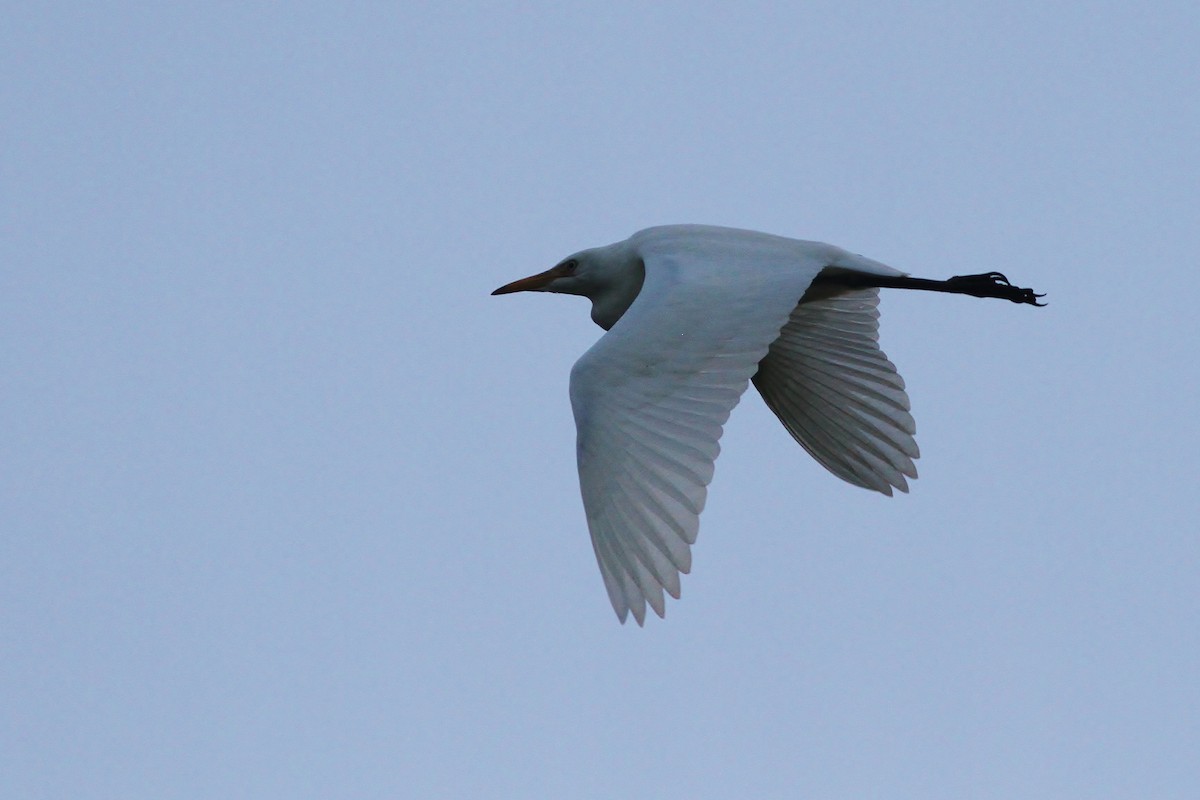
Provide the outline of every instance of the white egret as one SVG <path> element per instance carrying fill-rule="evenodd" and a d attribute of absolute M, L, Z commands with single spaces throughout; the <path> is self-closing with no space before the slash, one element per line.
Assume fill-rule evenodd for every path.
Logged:
<path fill-rule="evenodd" d="M 687 573 L 725 421 L 751 380 L 794 439 L 834 475 L 858 486 L 891 495 L 893 488 L 906 491 L 918 453 L 904 382 L 878 345 L 878 287 L 941 291 L 1039 305 L 1034 291 L 1013 286 L 999 273 L 959 276 L 943 281 L 920 279 L 831 245 L 721 227 L 676 225 L 649 228 L 621 242 L 576 253 L 545 272 L 507 284 L 492 294 L 541 291 L 583 295 L 592 301 L 591 319 L 607 331 L 571 370 L 570 395 L 577 427 L 577 460 L 582 497 L 594 550 L 611 603 L 622 623 L 630 612 L 643 625 L 647 603 L 660 617 L 665 615 L 664 592 L 680 597 L 680 573 Z"/>

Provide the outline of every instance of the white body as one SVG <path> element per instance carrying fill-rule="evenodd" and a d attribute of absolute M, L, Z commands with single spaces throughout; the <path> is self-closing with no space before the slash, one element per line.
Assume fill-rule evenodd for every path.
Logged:
<path fill-rule="evenodd" d="M 690 571 L 691 555 L 724 424 L 751 379 L 789 431 L 821 464 L 846 481 L 888 494 L 916 475 L 914 427 L 903 382 L 877 344 L 878 289 L 847 289 L 811 284 L 825 269 L 898 277 L 899 271 L 829 245 L 734 229 L 682 225 L 649 228 L 620 243 L 580 252 L 554 269 L 496 292 L 530 288 L 587 295 L 593 300 L 592 318 L 608 331 L 571 370 L 570 394 L 578 431 L 577 453 L 581 491 L 594 550 L 612 605 L 623 622 L 630 611 L 643 624 L 647 603 L 661 616 L 665 613 L 664 591 L 678 598 L 681 574 Z"/>

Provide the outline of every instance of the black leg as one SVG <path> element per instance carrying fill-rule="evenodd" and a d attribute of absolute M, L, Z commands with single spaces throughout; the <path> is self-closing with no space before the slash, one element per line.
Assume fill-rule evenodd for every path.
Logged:
<path fill-rule="evenodd" d="M 909 289 L 964 294 L 977 297 L 1005 299 L 1015 303 L 1045 306 L 1037 299 L 1045 296 L 1030 289 L 1015 286 L 1003 274 L 996 272 L 952 277 L 943 281 L 903 276 L 884 276 L 844 270 L 835 268 L 821 273 L 814 282 L 814 286 L 861 288 L 873 287 Z"/>

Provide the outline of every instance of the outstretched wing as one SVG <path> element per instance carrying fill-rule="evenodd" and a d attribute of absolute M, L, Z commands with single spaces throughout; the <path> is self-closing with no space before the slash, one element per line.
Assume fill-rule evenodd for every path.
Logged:
<path fill-rule="evenodd" d="M 647 602 L 660 617 L 665 614 L 664 592 L 679 598 L 681 574 L 690 571 L 691 553 L 725 422 L 814 276 L 831 260 L 832 247 L 725 229 L 671 228 L 644 231 L 632 240 L 646 268 L 641 293 L 623 317 L 576 363 L 571 374 L 571 397 L 578 430 L 577 452 L 581 490 L 593 546 L 611 603 L 623 623 L 630 611 L 642 625 Z"/>
<path fill-rule="evenodd" d="M 814 289 L 794 309 L 753 379 L 763 398 L 797 442 L 832 473 L 853 484 L 891 496 L 893 488 L 908 491 L 906 478 L 917 478 L 914 461 L 920 453 L 913 437 L 915 426 L 903 380 L 878 345 L 878 289 L 860 289 L 834 293 Z"/>

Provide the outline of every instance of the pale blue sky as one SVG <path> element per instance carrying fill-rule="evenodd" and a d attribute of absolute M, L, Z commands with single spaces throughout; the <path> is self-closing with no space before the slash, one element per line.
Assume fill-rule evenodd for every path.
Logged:
<path fill-rule="evenodd" d="M 0 37 L 0 644 L 0 796 L 17 798 L 774 797 L 864 798 L 1194 798 L 1200 790 L 1200 576 L 1196 259 L 1200 249 L 1200 13 L 1194 3 L 680 3 L 646 4 L 8 4 Z M 725 224 L 832 242 L 927 278 L 997 269 L 1049 295 L 1046 310 L 950 296 L 885 292 L 881 341 L 909 384 L 923 457 L 911 495 L 885 499 L 835 480 L 798 448 L 752 392 L 732 415 L 683 597 L 644 629 L 616 624 L 593 559 L 577 491 L 567 371 L 599 333 L 578 298 L 487 294 L 576 250 L 676 221 Z"/>

